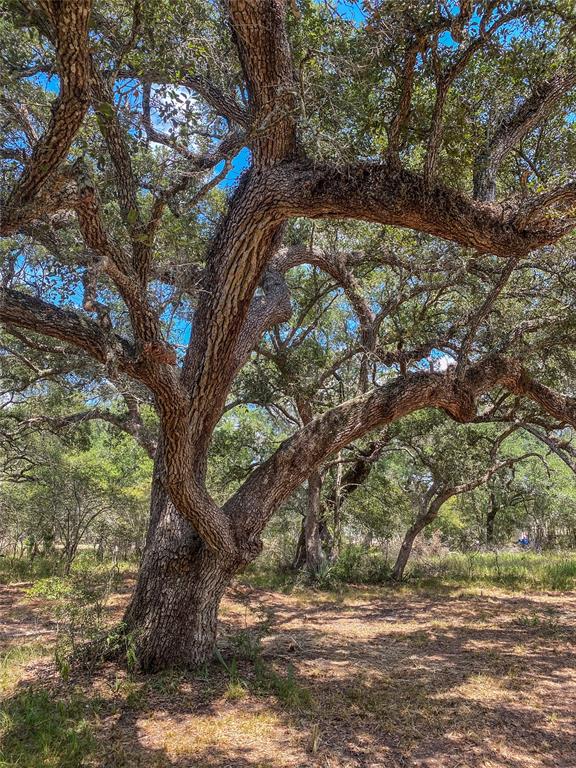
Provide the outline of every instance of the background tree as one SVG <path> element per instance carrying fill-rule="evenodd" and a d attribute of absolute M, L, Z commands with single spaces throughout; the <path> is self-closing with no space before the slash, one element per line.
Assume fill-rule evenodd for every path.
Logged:
<path fill-rule="evenodd" d="M 512 468 L 517 463 L 530 458 L 538 457 L 538 453 L 524 453 L 517 455 L 506 455 L 506 442 L 517 428 L 510 427 L 495 434 L 476 428 L 460 429 L 457 435 L 448 425 L 440 423 L 435 425 L 433 419 L 423 420 L 403 438 L 404 448 L 413 456 L 406 484 L 406 491 L 411 498 L 412 520 L 403 538 L 391 575 L 394 580 L 401 581 L 416 537 L 437 518 L 444 504 L 455 496 L 469 492 L 491 481 L 504 470 Z"/>
<path fill-rule="evenodd" d="M 17 438 L 26 442 L 27 465 L 25 474 L 3 475 L 0 484 L 0 519 L 5 539 L 2 552 L 14 555 L 19 547 L 32 559 L 37 555 L 58 558 L 63 573 L 68 574 L 81 547 L 92 546 L 100 557 L 118 551 L 126 557 L 136 551 L 142 551 L 145 528 L 150 462 L 131 438 L 111 434 L 103 427 L 89 426 L 80 431 L 78 427 L 59 438 L 46 432 L 28 431 Z"/>

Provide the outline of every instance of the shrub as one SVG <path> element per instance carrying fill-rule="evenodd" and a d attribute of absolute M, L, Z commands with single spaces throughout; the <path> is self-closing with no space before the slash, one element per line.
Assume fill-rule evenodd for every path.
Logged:
<path fill-rule="evenodd" d="M 26 558 L 14 558 L 3 556 L 0 559 L 0 584 L 7 584 L 24 581 L 31 581 L 41 578 L 45 578 L 57 572 L 58 568 L 58 562 L 53 558 L 38 557 L 33 560 Z"/>
<path fill-rule="evenodd" d="M 104 608 L 109 597 L 118 585 L 120 577 L 117 567 L 105 565 L 99 565 L 88 568 L 81 567 L 66 577 L 54 576 L 39 580 L 26 592 L 30 597 L 43 598 L 50 604 L 52 615 L 57 624 L 56 663 L 63 676 L 67 676 L 70 655 L 76 652 L 80 646 L 101 636 L 104 628 Z"/>

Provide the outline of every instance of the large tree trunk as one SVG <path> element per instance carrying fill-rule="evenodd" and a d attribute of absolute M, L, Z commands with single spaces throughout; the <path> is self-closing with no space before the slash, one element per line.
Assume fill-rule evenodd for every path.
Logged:
<path fill-rule="evenodd" d="M 169 499 L 162 483 L 163 457 L 159 455 L 156 462 L 152 491 L 150 524 L 144 553 L 134 594 L 125 615 L 126 627 L 134 636 L 139 663 L 144 671 L 153 672 L 170 667 L 191 668 L 206 662 L 212 655 L 216 641 L 218 608 L 222 597 L 239 565 L 224 556 L 217 555 L 203 544 L 189 523 L 178 513 Z"/>

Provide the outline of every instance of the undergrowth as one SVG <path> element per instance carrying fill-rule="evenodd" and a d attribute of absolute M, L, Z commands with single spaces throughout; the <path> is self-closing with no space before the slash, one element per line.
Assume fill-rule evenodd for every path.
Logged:
<path fill-rule="evenodd" d="M 540 590 L 567 591 L 576 587 L 576 552 L 547 552 L 540 554 L 532 552 L 485 552 L 471 551 L 467 553 L 454 552 L 410 561 L 405 571 L 405 584 L 430 588 L 466 586 L 491 586 L 519 590 Z M 255 587 L 274 589 L 286 592 L 301 587 L 314 587 L 321 590 L 341 591 L 348 585 L 376 585 L 389 583 L 392 561 L 378 549 L 367 550 L 356 546 L 349 546 L 344 549 L 339 559 L 333 563 L 326 562 L 317 574 L 311 576 L 305 572 L 296 572 L 289 568 L 263 557 L 250 566 L 241 577 L 243 582 Z"/>
<path fill-rule="evenodd" d="M 55 554 L 48 557 L 37 556 L 33 559 L 24 556 L 20 557 L 13 557 L 5 555 L 0 555 L 0 584 L 11 584 L 29 581 L 34 582 L 38 580 L 54 577 L 66 578 L 63 572 L 64 564 Z M 124 561 L 114 562 L 110 560 L 100 561 L 92 551 L 83 551 L 77 556 L 72 565 L 70 575 L 97 572 L 103 568 L 113 568 L 123 574 L 135 573 L 137 569 L 137 563 L 133 561 Z"/>
<path fill-rule="evenodd" d="M 284 708 L 290 711 L 306 711 L 312 709 L 314 704 L 310 691 L 299 682 L 292 665 L 288 664 L 285 672 L 277 669 L 264 658 L 262 652 L 262 641 L 270 629 L 269 619 L 265 618 L 253 629 L 239 631 L 228 638 L 230 649 L 226 656 L 217 648 L 215 657 L 229 678 L 224 697 L 231 701 L 238 700 L 249 694 L 260 695 L 273 695 Z"/>
<path fill-rule="evenodd" d="M 59 700 L 55 700 L 49 691 L 42 689 L 24 688 L 4 702 L 0 716 L 0 768 L 81 768 L 88 754 L 95 748 L 90 720 L 98 707 L 98 701 L 73 692 Z"/>

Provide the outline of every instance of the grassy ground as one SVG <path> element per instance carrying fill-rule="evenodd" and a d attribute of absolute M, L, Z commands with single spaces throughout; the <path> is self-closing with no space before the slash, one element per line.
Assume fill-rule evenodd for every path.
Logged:
<path fill-rule="evenodd" d="M 411 585 L 433 589 L 455 588 L 463 586 L 505 588 L 509 590 L 570 590 L 576 588 L 576 553 L 559 551 L 540 554 L 529 551 L 495 552 L 482 552 L 473 551 L 466 553 L 453 552 L 441 556 L 411 559 L 406 570 L 405 579 Z M 393 559 L 386 559 L 380 550 L 350 546 L 344 550 L 339 560 L 334 564 L 327 565 L 320 574 L 318 585 L 323 588 L 339 591 L 348 584 L 372 585 L 386 583 L 390 575 Z M 275 563 L 260 557 L 241 578 L 243 582 L 252 586 L 272 587 L 283 590 L 290 589 L 299 581 L 292 571 L 279 569 Z"/>
<path fill-rule="evenodd" d="M 148 678 L 109 663 L 90 676 L 71 669 L 61 678 L 53 653 L 57 630 L 45 588 L 30 591 L 30 583 L 6 585 L 0 589 L 1 695 L 0 768 L 205 768 L 376 768 L 574 768 L 576 764 L 576 649 L 575 640 L 576 596 L 573 592 L 507 591 L 492 586 L 408 585 L 396 590 L 386 587 L 350 587 L 338 594 L 295 588 L 287 594 L 242 584 L 232 588 L 224 602 L 218 659 L 194 675 L 164 674 Z M 126 578 L 105 606 L 105 622 L 117 621 L 131 585 Z"/>
<path fill-rule="evenodd" d="M 431 584 L 444 583 L 452 586 L 465 584 L 502 586 L 511 589 L 569 590 L 576 587 L 576 555 L 572 552 L 553 552 L 542 555 L 531 552 L 497 552 L 488 552 L 452 553 L 426 561 L 415 563 L 408 571 L 408 575 L 414 580 Z"/>

